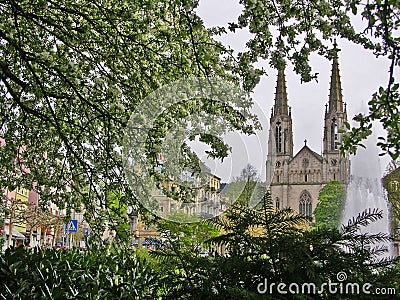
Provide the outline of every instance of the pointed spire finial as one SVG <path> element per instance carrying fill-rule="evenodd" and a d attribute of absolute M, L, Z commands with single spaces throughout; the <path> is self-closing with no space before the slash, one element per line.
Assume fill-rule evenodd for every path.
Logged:
<path fill-rule="evenodd" d="M 333 49 L 331 50 L 332 56 L 333 59 L 338 58 L 338 52 L 341 51 L 337 46 L 338 46 L 336 38 L 334 38 L 333 45 Z"/>
<path fill-rule="evenodd" d="M 334 44 L 333 42 L 334 49 L 334 53 L 336 53 L 336 55 L 338 50 L 337 47 L 337 41 L 335 37 L 334 40 Z"/>

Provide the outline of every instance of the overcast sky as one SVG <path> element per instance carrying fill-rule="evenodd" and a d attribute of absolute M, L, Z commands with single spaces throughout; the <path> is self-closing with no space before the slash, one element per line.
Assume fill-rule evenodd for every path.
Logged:
<path fill-rule="evenodd" d="M 307 139 L 307 145 L 317 153 L 322 153 L 323 123 L 325 105 L 328 100 L 331 69 L 331 62 L 314 54 L 310 60 L 314 72 L 319 73 L 318 82 L 312 82 L 304 84 L 300 84 L 300 78 L 295 74 L 291 65 L 286 68 L 286 76 L 289 104 L 292 108 L 294 147 L 295 154 L 304 146 L 303 140 Z M 349 121 L 360 111 L 367 112 L 367 102 L 371 99 L 371 95 L 382 85 L 387 86 L 389 62 L 385 59 L 376 59 L 374 55 L 364 50 L 360 46 L 351 44 L 344 40 L 338 38 L 338 46 L 341 50 L 339 54 L 339 64 L 344 100 L 347 104 L 348 115 Z M 225 181 L 229 181 L 231 176 L 237 176 L 242 168 L 248 163 L 253 165 L 261 172 L 261 178 L 265 180 L 265 165 L 270 112 L 273 104 L 276 80 L 276 70 L 269 68 L 268 63 L 259 64 L 267 71 L 267 76 L 263 76 L 253 95 L 255 102 L 255 108 L 264 128 L 263 132 L 258 132 L 256 137 L 244 138 L 235 134 L 230 135 L 233 146 L 233 155 L 221 165 L 210 167 Z M 242 9 L 237 0 L 200 0 L 198 12 L 203 19 L 206 27 L 217 26 L 225 26 L 230 22 L 235 22 Z M 224 36 L 217 39 L 237 51 L 244 51 L 246 42 L 250 37 L 250 33 L 245 30 Z M 381 171 L 383 172 L 389 160 L 387 156 L 381 159 Z M 376 135 L 383 135 L 383 131 L 376 126 Z M 209 167 L 211 162 L 207 160 Z"/>

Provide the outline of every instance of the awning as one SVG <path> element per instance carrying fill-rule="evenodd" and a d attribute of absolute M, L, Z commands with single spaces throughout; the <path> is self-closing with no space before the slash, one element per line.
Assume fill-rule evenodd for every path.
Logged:
<path fill-rule="evenodd" d="M 23 240 L 27 238 L 22 234 L 14 229 L 12 229 L 12 237 L 16 239 L 17 240 Z M 8 230 L 6 231 L 7 233 L 7 237 L 8 235 Z"/>

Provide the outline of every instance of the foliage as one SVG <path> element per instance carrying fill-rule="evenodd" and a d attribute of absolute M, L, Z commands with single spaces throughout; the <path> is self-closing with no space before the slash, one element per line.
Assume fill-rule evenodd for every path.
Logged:
<path fill-rule="evenodd" d="M 236 202 L 242 205 L 254 206 L 257 202 L 261 199 L 265 192 L 265 184 L 261 182 L 257 173 L 257 169 L 253 166 L 247 163 L 247 166 L 241 171 L 240 175 L 234 178 L 232 182 L 227 185 L 222 192 L 222 195 L 227 198 L 230 203 Z"/>
<path fill-rule="evenodd" d="M 338 282 L 336 277 L 339 272 L 345 272 L 348 276 L 348 282 L 354 282 L 361 285 L 366 282 L 371 283 L 373 287 L 398 287 L 398 283 L 390 276 L 398 271 L 398 267 L 388 259 L 380 259 L 376 256 L 383 251 L 379 247 L 375 249 L 371 246 L 376 242 L 389 241 L 388 237 L 383 234 L 370 235 L 359 231 L 362 227 L 382 217 L 382 212 L 377 210 L 365 211 L 340 229 L 323 227 L 313 230 L 307 229 L 308 219 L 288 209 L 275 210 L 270 201 L 270 195 L 268 192 L 255 210 L 239 204 L 234 205 L 225 215 L 209 222 L 221 230 L 221 235 L 209 239 L 209 243 L 218 246 L 223 246 L 227 253 L 205 258 L 185 252 L 183 256 L 180 248 L 171 247 L 167 250 L 170 254 L 163 258 L 163 270 L 168 274 L 163 281 L 168 288 L 164 290 L 166 298 L 215 299 L 286 299 L 287 295 L 279 294 L 276 290 L 270 294 L 260 295 L 257 291 L 258 285 L 267 279 L 269 283 L 301 283 L 313 282 L 319 288 L 323 283 Z M 322 299 L 349 299 L 350 295 L 333 295 L 326 292 L 317 296 Z M 301 295 L 293 295 L 293 299 L 312 299 L 312 295 Z M 362 295 L 363 299 L 371 299 L 366 295 Z M 156 257 L 160 257 L 160 252 L 155 252 Z M 393 299 L 392 294 L 385 299 Z"/>
<path fill-rule="evenodd" d="M 400 159 L 398 160 L 391 160 L 386 167 L 385 172 L 384 171 L 385 176 L 388 175 L 397 169 L 400 168 Z"/>
<path fill-rule="evenodd" d="M 46 240 L 46 236 L 47 228 L 54 227 L 55 234 L 60 228 L 63 223 L 59 216 L 54 216 L 47 210 L 42 210 L 41 208 L 31 204 L 32 205 L 28 205 L 23 217 L 27 227 L 29 228 L 29 235 L 30 237 L 29 246 L 33 247 L 34 245 L 33 233 L 35 229 L 41 228 L 45 234 L 43 237 L 44 243 Z"/>
<path fill-rule="evenodd" d="M 251 66 L 260 58 L 268 59 L 272 66 L 281 67 L 290 59 L 303 82 L 316 78 L 309 65 L 309 57 L 313 52 L 329 57 L 331 53 L 325 42 L 336 36 L 358 43 L 378 56 L 386 56 L 390 61 L 388 86 L 379 88 L 369 103 L 371 111 L 365 116 L 359 115 L 354 119 L 360 124 L 345 136 L 342 150 L 356 151 L 356 146 L 370 134 L 373 120 L 380 120 L 388 135 L 380 141 L 381 150 L 395 159 L 400 155 L 399 99 L 398 84 L 394 78 L 395 68 L 399 62 L 398 16 L 399 4 L 393 0 L 361 2 L 357 0 L 343 1 L 279 1 L 241 0 L 244 9 L 238 21 L 230 25 L 231 30 L 248 27 L 255 36 L 247 43 L 248 51 L 235 56 L 210 36 L 225 31 L 216 29 L 206 30 L 195 12 L 197 1 L 111 0 L 106 2 L 86 1 L 21 1 L 5 0 L 0 5 L 0 133 L 7 143 L 0 145 L 0 189 L 30 188 L 35 181 L 43 203 L 53 201 L 60 207 L 82 209 L 82 204 L 95 221 L 104 222 L 103 217 L 95 218 L 97 207 L 105 207 L 111 191 L 121 191 L 129 202 L 134 202 L 134 195 L 126 185 L 119 151 L 128 119 L 139 101 L 156 89 L 179 78 L 194 76 L 210 77 L 216 75 L 229 79 L 251 92 L 261 73 Z M 371 235 L 359 232 L 360 227 L 383 216 L 379 211 L 364 212 L 341 229 L 320 228 L 310 231 L 303 227 L 306 219 L 286 209 L 276 211 L 271 205 L 268 192 L 258 208 L 251 209 L 240 202 L 225 215 L 209 224 L 165 224 L 167 244 L 155 254 L 165 263 L 156 267 L 157 273 L 142 259 L 128 251 L 99 248 L 84 252 L 77 250 L 68 251 L 9 249 L 1 256 L 0 279 L 0 293 L 6 298 L 53 298 L 57 299 L 128 298 L 156 298 L 161 295 L 172 298 L 223 298 L 232 299 L 257 298 L 257 284 L 265 278 L 275 282 L 330 282 L 339 271 L 345 271 L 353 282 L 369 282 L 379 287 L 393 282 L 398 266 L 381 271 L 386 262 L 375 263 L 374 258 L 381 249 L 367 250 L 372 242 L 387 240 L 383 234 Z M 228 257 L 202 258 L 196 254 L 206 241 L 210 244 L 226 246 L 230 252 Z M 209 136 L 206 142 L 220 146 L 210 148 L 221 158 L 228 149 Z M 361 16 L 367 23 L 361 31 L 354 29 L 352 15 Z M 186 116 L 186 106 L 174 106 L 173 117 Z M 246 120 L 233 119 L 236 127 L 248 131 Z M 161 132 L 173 123 L 160 119 L 158 125 Z M 212 115 L 215 106 L 203 105 L 204 112 Z M 229 119 L 231 109 L 220 113 Z M 247 202 L 249 189 L 244 193 L 242 202 Z M 271 295 L 276 299 L 282 295 Z"/>
<path fill-rule="evenodd" d="M 200 256 L 200 252 L 205 249 L 209 249 L 213 246 L 207 241 L 212 237 L 219 236 L 219 230 L 212 224 L 206 222 L 190 223 L 177 223 L 161 219 L 157 221 L 157 227 L 161 234 L 161 243 L 156 250 L 150 253 L 152 257 L 156 258 L 159 262 L 160 273 L 165 275 L 163 282 L 164 289 L 162 295 L 164 297 L 174 299 L 181 298 L 206 297 L 206 294 L 196 295 L 200 283 L 197 277 L 208 277 L 205 272 L 210 265 L 207 259 Z"/>
<path fill-rule="evenodd" d="M 359 145 L 365 147 L 364 145 L 360 144 L 362 140 L 367 138 L 372 132 L 371 130 L 373 121 L 379 120 L 381 122 L 382 126 L 387 132 L 387 137 L 378 137 L 379 141 L 377 144 L 383 152 L 379 155 L 389 154 L 392 159 L 396 159 L 399 158 L 400 152 L 399 140 L 400 136 L 400 130 L 398 125 L 400 121 L 400 118 L 398 113 L 399 107 L 400 96 L 398 91 L 399 87 L 399 83 L 394 83 L 395 79 L 391 77 L 387 88 L 380 87 L 378 92 L 374 94 L 371 101 L 369 101 L 369 113 L 365 116 L 361 114 L 354 117 L 354 120 L 359 123 L 358 127 L 353 128 L 344 136 L 342 148 L 341 147 L 342 152 L 348 150 L 355 155 L 356 151 L 356 146 Z M 345 125 L 350 129 L 349 123 Z"/>
<path fill-rule="evenodd" d="M 307 226 L 309 222 L 301 215 L 289 208 L 278 210 L 271 203 L 270 193 L 267 191 L 259 205 L 256 209 L 249 208 L 239 203 L 233 206 L 221 217 L 214 221 L 219 228 L 225 232 L 212 240 L 216 243 L 224 243 L 228 248 L 230 254 L 244 255 L 264 253 L 270 255 L 273 250 L 269 249 L 271 244 L 273 244 L 272 240 L 276 239 L 279 240 L 282 236 L 289 235 L 294 235 L 301 234 L 301 227 Z"/>
<path fill-rule="evenodd" d="M 373 243 L 389 240 L 385 234 L 368 234 L 361 231 L 362 227 L 383 217 L 382 212 L 377 210 L 366 211 L 351 220 L 339 230 L 335 228 L 330 229 L 325 227 L 309 231 L 307 218 L 288 209 L 277 210 L 270 204 L 270 194 L 266 193 L 256 210 L 236 203 L 225 215 L 211 221 L 194 224 L 179 224 L 163 220 L 159 222 L 160 230 L 164 230 L 162 246 L 157 250 L 150 252 L 144 249 L 133 250 L 125 248 L 105 246 L 84 251 L 73 249 L 69 251 L 11 248 L 0 256 L 0 294 L 7 299 L 36 299 L 40 298 L 59 299 L 217 299 L 286 299 L 287 296 L 276 292 L 261 295 L 256 288 L 267 279 L 269 283 L 314 283 L 319 288 L 323 283 L 337 282 L 337 274 L 344 271 L 348 277 L 347 282 L 362 284 L 367 282 L 376 287 L 389 287 L 400 288 L 398 284 L 399 264 L 386 259 L 379 259 L 378 255 L 383 249 L 373 247 Z M 222 247 L 227 251 L 213 257 L 200 257 L 198 251 L 204 247 Z M 317 296 L 321 299 L 350 299 L 353 295 L 339 294 L 333 295 L 326 292 Z M 316 295 L 302 295 L 292 295 L 297 299 L 309 299 Z M 394 299 L 395 295 L 388 295 L 385 299 Z M 361 299 L 373 299 L 360 294 Z"/>
<path fill-rule="evenodd" d="M 124 176 L 120 154 L 124 130 L 130 116 L 141 99 L 162 86 L 181 78 L 220 76 L 250 91 L 258 81 L 259 74 L 250 66 L 242 64 L 223 46 L 212 38 L 195 12 L 197 1 L 174 1 L 163 2 L 151 0 L 136 1 L 114 0 L 99 3 L 91 1 L 21 1 L 5 0 L 0 5 L 0 92 L 2 100 L 0 107 L 0 133 L 5 142 L 0 148 L 0 187 L 13 190 L 17 187 L 31 188 L 33 182 L 37 182 L 38 191 L 43 204 L 50 200 L 61 208 L 80 210 L 83 203 L 87 213 L 95 220 L 95 207 L 104 207 L 109 191 L 122 191 L 130 202 L 134 202 L 134 196 L 127 186 Z M 206 114 L 216 109 L 238 128 L 249 128 L 246 120 L 231 118 L 233 110 L 205 104 L 202 108 Z M 170 113 L 172 119 L 185 115 L 185 105 L 175 107 Z M 169 124 L 165 117 L 157 127 L 161 130 Z M 208 138 L 207 143 L 214 144 L 218 142 Z M 22 168 L 30 171 L 21 176 Z"/>
<path fill-rule="evenodd" d="M 1 228 L 0 237 L 0 247 L 1 247 L 0 249 L 2 249 L 4 244 L 5 244 L 6 237 L 4 225 L 3 226 L 4 222 L 4 219 L 0 213 L 0 224 L 3 224 L 0 227 Z"/>
<path fill-rule="evenodd" d="M 140 100 L 161 86 L 181 78 L 196 76 L 210 77 L 217 75 L 228 79 L 250 91 L 254 88 L 261 73 L 252 66 L 259 58 L 268 59 L 271 66 L 282 67 L 289 60 L 305 82 L 316 78 L 309 65 L 309 57 L 313 53 L 331 57 L 327 41 L 337 36 L 361 45 L 378 56 L 386 56 L 390 61 L 388 86 L 379 88 L 370 102 L 370 112 L 366 116 L 358 115 L 355 119 L 360 125 L 351 129 L 344 137 L 342 148 L 354 153 L 358 144 L 370 133 L 373 120 L 380 120 L 388 134 L 386 138 L 381 137 L 380 148 L 394 159 L 399 155 L 398 85 L 393 75 L 399 59 L 397 31 L 399 4 L 391 0 L 362 3 L 358 0 L 308 2 L 240 0 L 243 10 L 237 22 L 232 22 L 228 28 L 233 31 L 248 27 L 253 36 L 247 44 L 248 51 L 236 55 L 211 37 L 225 32 L 224 28 L 206 29 L 195 11 L 198 1 L 176 1 L 162 2 L 150 0 L 139 1 L 111 0 L 106 3 L 51 1 L 7 1 L 0 3 L 0 48 L 0 88 L 2 99 L 0 107 L 0 132 L 6 143 L 0 147 L 0 160 L 3 167 L 0 172 L 0 188 L 31 187 L 35 181 L 43 203 L 53 201 L 59 206 L 81 210 L 83 204 L 94 221 L 102 222 L 103 218 L 96 218 L 96 208 L 104 206 L 110 191 L 121 190 L 132 203 L 135 197 L 126 184 L 119 151 L 128 119 Z M 159 134 L 171 127 L 180 116 L 186 116 L 190 109 L 182 105 L 174 107 L 170 118 L 159 118 L 154 132 Z M 217 157 L 225 158 L 228 148 L 215 137 L 203 136 Z M 237 129 L 249 132 L 246 120 L 231 118 L 233 111 L 220 109 L 223 116 L 234 123 Z M 358 31 L 353 25 L 353 16 L 363 18 L 365 27 Z M 212 115 L 217 106 L 202 105 L 201 110 Z M 154 149 L 148 149 L 149 154 L 155 154 Z M 21 170 L 30 170 L 22 176 Z"/>
<path fill-rule="evenodd" d="M 170 221 L 160 219 L 155 222 L 158 229 L 162 234 L 161 244 L 157 253 L 158 256 L 168 256 L 174 259 L 174 258 L 185 261 L 185 259 L 189 257 L 198 256 L 202 249 L 211 245 L 207 242 L 211 237 L 215 237 L 219 235 L 219 230 L 212 224 L 202 221 L 195 223 L 177 223 Z M 176 266 L 183 264 L 177 261 Z M 179 257 L 175 255 L 179 252 Z"/>
<path fill-rule="evenodd" d="M 157 298 L 160 277 L 146 259 L 138 257 L 132 250 L 117 248 L 96 248 L 86 251 L 74 249 L 68 251 L 42 250 L 36 248 L 29 250 L 19 247 L 17 248 L 10 248 L 0 255 L 0 279 L 2 283 L 0 287 L 0 296 L 6 299 L 130 299 L 152 299 Z"/>
<path fill-rule="evenodd" d="M 315 218 L 315 222 L 313 223 L 313 227 L 320 227 L 325 226 L 329 228 L 339 228 L 341 224 L 342 213 L 344 209 L 346 194 L 346 192 L 340 181 L 332 181 L 328 184 L 327 184 L 320 190 L 318 198 L 319 202 L 316 208 L 313 213 Z"/>
<path fill-rule="evenodd" d="M 111 229 L 116 230 L 116 235 L 121 243 L 124 241 L 129 241 L 130 233 L 129 217 L 126 211 L 127 205 L 123 198 L 126 197 L 122 193 L 116 192 L 109 192 L 107 199 L 106 205 L 108 210 L 109 215 L 109 219 L 112 220 L 111 225 Z"/>
<path fill-rule="evenodd" d="M 388 173 L 383 179 L 383 183 L 387 193 L 387 198 L 390 204 L 391 222 L 391 229 L 392 237 L 397 241 L 400 237 L 400 196 L 400 168 L 397 167 Z M 388 171 L 390 170 L 388 167 Z"/>

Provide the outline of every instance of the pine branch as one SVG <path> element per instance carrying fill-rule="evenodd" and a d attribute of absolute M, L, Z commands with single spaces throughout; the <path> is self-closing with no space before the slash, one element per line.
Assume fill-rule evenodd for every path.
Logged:
<path fill-rule="evenodd" d="M 364 227 L 369 225 L 370 223 L 374 222 L 383 218 L 383 211 L 377 208 L 373 209 L 369 208 L 363 211 L 364 212 L 359 213 L 357 217 L 354 217 L 348 221 L 347 225 L 342 225 L 341 230 L 341 232 L 345 234 L 347 233 L 352 234 L 360 229 L 361 225 L 362 226 Z"/>

